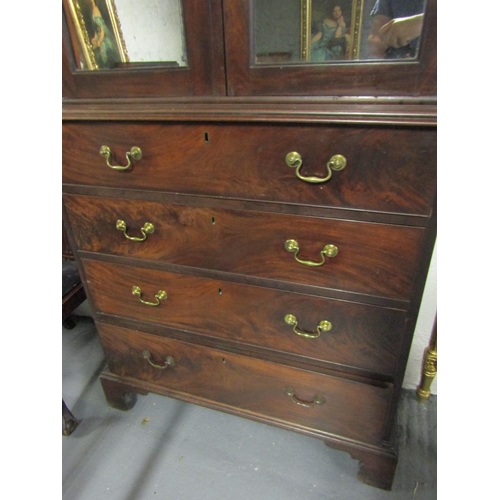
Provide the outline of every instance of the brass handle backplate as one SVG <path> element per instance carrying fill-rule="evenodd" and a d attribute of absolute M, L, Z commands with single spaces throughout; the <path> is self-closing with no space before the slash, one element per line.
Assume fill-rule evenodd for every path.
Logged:
<path fill-rule="evenodd" d="M 293 402 L 301 406 L 308 407 L 313 407 L 315 404 L 320 405 L 325 404 L 326 400 L 323 396 L 319 395 L 314 396 L 312 401 L 308 401 L 298 398 L 295 394 L 295 390 L 291 387 L 284 388 L 284 392 L 291 398 Z"/>
<path fill-rule="evenodd" d="M 121 220 L 116 220 L 116 229 L 123 232 L 126 238 L 132 241 L 138 242 L 142 242 L 146 240 L 148 234 L 152 234 L 155 229 L 153 224 L 147 221 L 140 230 L 143 236 L 141 237 L 136 237 L 130 236 L 126 233 L 127 227 L 125 221 Z"/>
<path fill-rule="evenodd" d="M 170 356 L 167 356 L 166 360 L 164 364 L 165 365 L 158 365 L 152 362 L 151 359 L 151 354 L 149 351 L 145 350 L 142 353 L 143 357 L 147 360 L 150 365 L 157 369 L 161 369 L 161 370 L 165 369 L 169 367 L 174 367 L 175 365 L 174 359 Z"/>
<path fill-rule="evenodd" d="M 326 332 L 332 329 L 332 323 L 327 320 L 323 320 L 319 322 L 316 329 L 317 333 L 313 334 L 297 330 L 298 321 L 295 316 L 291 314 L 287 314 L 284 318 L 285 323 L 289 325 L 293 326 L 293 331 L 298 335 L 307 338 L 316 338 L 320 336 L 322 332 Z"/>
<path fill-rule="evenodd" d="M 327 182 L 331 179 L 333 171 L 340 171 L 344 169 L 346 165 L 346 158 L 341 155 L 335 155 L 330 158 L 326 165 L 327 171 L 327 177 L 321 177 L 311 176 L 307 177 L 300 174 L 300 169 L 302 165 L 302 158 L 300 154 L 296 152 L 289 152 L 285 158 L 286 164 L 290 167 L 296 169 L 296 176 L 301 180 L 305 182 L 314 184 Z"/>
<path fill-rule="evenodd" d="M 335 245 L 331 244 L 326 244 L 320 253 L 322 260 L 319 262 L 310 261 L 306 260 L 302 260 L 298 258 L 298 254 L 300 250 L 299 244 L 296 240 L 290 239 L 285 242 L 285 249 L 290 252 L 294 253 L 294 257 L 297 262 L 304 265 L 312 267 L 316 267 L 321 266 L 326 262 L 325 256 L 330 258 L 335 257 L 338 253 L 338 249 Z"/>
<path fill-rule="evenodd" d="M 127 165 L 123 166 L 115 165 L 110 164 L 111 153 L 111 149 L 107 146 L 103 145 L 100 149 L 100 155 L 106 159 L 107 166 L 115 170 L 128 170 L 132 164 L 132 160 L 140 160 L 142 157 L 142 152 L 140 148 L 136 146 L 132 147 L 130 151 L 126 153 Z"/>
<path fill-rule="evenodd" d="M 132 289 L 132 294 L 139 297 L 140 302 L 146 305 L 151 306 L 158 306 L 160 305 L 160 301 L 163 301 L 167 299 L 167 294 L 164 290 L 159 290 L 155 296 L 156 301 L 154 302 L 149 302 L 142 299 L 142 292 L 139 286 L 133 286 Z"/>

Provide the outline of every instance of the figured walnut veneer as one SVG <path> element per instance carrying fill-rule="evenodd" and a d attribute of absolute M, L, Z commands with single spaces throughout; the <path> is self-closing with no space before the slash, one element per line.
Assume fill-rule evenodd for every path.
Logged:
<path fill-rule="evenodd" d="M 132 409 L 138 396 L 151 392 L 177 398 L 315 437 L 360 461 L 359 478 L 368 484 L 390 490 L 396 469 L 395 425 L 398 402 L 436 236 L 436 120 L 436 0 L 427 0 L 420 52 L 416 60 L 357 63 L 270 65 L 251 64 L 252 0 L 182 0 L 188 64 L 185 68 L 125 65 L 105 71 L 80 71 L 70 43 L 68 24 L 63 18 L 63 213 L 71 243 L 109 366 L 99 375 L 109 406 L 123 410 Z M 346 166 L 324 183 L 305 183 L 284 160 L 291 151 L 301 155 L 301 176 L 325 178 L 330 157 L 345 156 Z M 102 145 L 110 148 L 110 166 L 125 166 L 132 147 L 141 148 L 142 158 L 132 160 L 128 170 L 110 169 L 100 151 Z M 339 251 L 334 257 L 321 257 L 324 245 L 335 245 Z M 285 248 L 286 240 L 297 240 L 300 250 L 296 256 Z M 317 330 L 322 321 L 328 321 L 331 328 Z M 317 263 L 321 266 L 309 267 L 295 260 Z M 132 287 L 140 287 L 140 295 L 132 294 Z M 145 239 L 132 242 L 126 235 Z M 284 318 L 293 314 L 297 324 Z"/>

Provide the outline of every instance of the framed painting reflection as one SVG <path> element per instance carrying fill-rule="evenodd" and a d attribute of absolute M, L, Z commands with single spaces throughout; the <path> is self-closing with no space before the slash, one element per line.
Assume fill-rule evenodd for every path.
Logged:
<path fill-rule="evenodd" d="M 113 68 L 120 63 L 128 62 L 128 57 L 115 5 L 113 0 L 63 0 L 68 20 L 71 21 L 70 30 L 73 41 L 73 46 L 82 69 L 92 70 Z"/>
<path fill-rule="evenodd" d="M 359 59 L 363 9 L 363 0 L 301 0 L 301 60 L 306 62 L 317 63 Z"/>

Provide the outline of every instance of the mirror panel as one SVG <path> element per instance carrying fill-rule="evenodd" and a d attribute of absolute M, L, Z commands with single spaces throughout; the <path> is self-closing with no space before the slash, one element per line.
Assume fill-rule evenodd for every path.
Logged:
<path fill-rule="evenodd" d="M 255 65 L 320 64 L 330 64 L 395 60 L 404 61 L 417 59 L 425 8 L 425 0 L 290 0 L 286 2 L 282 0 L 252 0 L 253 37 L 252 41 L 253 61 Z"/>
<path fill-rule="evenodd" d="M 109 0 L 65 0 L 65 7 L 68 17 L 73 46 L 80 70 L 103 70 L 122 67 L 134 67 L 159 65 L 163 66 L 184 67 L 188 66 L 181 0 Z"/>

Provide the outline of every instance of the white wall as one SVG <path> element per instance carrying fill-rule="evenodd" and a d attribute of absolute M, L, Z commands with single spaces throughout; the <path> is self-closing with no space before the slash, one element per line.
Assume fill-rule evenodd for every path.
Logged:
<path fill-rule="evenodd" d="M 142 0 L 138 2 L 134 0 L 115 0 L 115 4 L 130 62 L 176 61 L 181 67 L 187 64 L 185 52 L 184 29 L 181 8 L 179 0 L 171 0 L 167 3 L 163 0 Z"/>
<path fill-rule="evenodd" d="M 435 246 L 432 258 L 420 311 L 415 332 L 405 376 L 403 383 L 403 387 L 409 389 L 414 389 L 419 385 L 420 381 L 422 361 L 423 354 L 430 341 L 435 316 L 437 308 L 437 245 Z M 431 393 L 437 395 L 437 375 L 431 386 Z"/>

